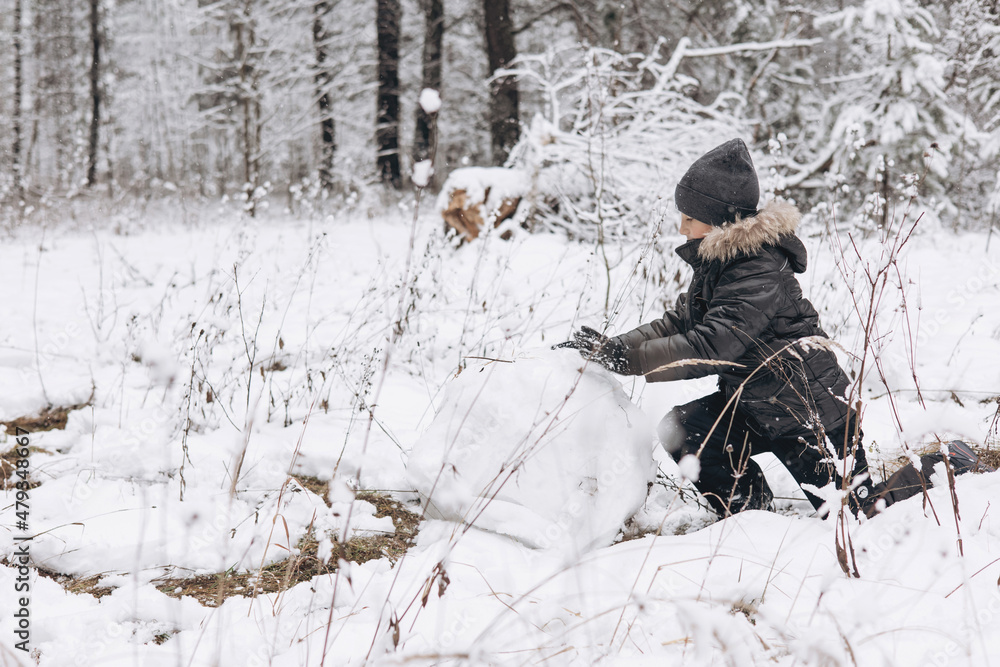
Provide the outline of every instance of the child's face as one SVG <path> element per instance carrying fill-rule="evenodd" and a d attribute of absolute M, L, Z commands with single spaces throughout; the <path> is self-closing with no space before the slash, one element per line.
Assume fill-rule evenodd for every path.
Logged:
<path fill-rule="evenodd" d="M 685 235 L 688 241 L 704 238 L 713 228 L 712 226 L 701 222 L 683 213 L 681 215 L 681 222 L 679 230 L 681 234 Z"/>

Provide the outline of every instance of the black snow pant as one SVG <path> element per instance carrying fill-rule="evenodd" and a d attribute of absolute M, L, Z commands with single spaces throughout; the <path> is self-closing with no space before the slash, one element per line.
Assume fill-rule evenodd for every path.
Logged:
<path fill-rule="evenodd" d="M 770 509 L 773 495 L 758 464 L 749 457 L 770 450 L 800 484 L 809 484 L 820 488 L 835 480 L 840 488 L 841 477 L 830 459 L 830 449 L 817 445 L 817 436 L 808 430 L 775 439 L 762 435 L 755 419 L 738 408 L 726 408 L 727 399 L 722 392 L 717 392 L 673 409 L 660 423 L 659 438 L 664 447 L 678 463 L 687 454 L 697 455 L 700 449 L 700 476 L 694 485 L 722 517 L 749 509 Z M 839 458 L 843 458 L 846 426 L 826 434 L 829 441 L 836 444 Z M 858 444 L 852 477 L 868 471 L 863 447 Z M 818 510 L 823 500 L 804 489 L 811 504 Z M 870 479 L 861 495 L 867 496 L 871 486 Z"/>

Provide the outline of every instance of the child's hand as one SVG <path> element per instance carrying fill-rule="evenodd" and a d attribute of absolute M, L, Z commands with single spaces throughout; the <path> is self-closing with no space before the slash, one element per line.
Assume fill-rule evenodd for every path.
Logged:
<path fill-rule="evenodd" d="M 574 333 L 572 340 L 555 345 L 552 349 L 559 348 L 569 348 L 579 350 L 587 356 L 600 350 L 600 349 L 611 340 L 590 327 L 583 326 L 580 330 Z"/>
<path fill-rule="evenodd" d="M 638 375 L 642 373 L 630 359 L 630 348 L 616 339 L 608 337 L 584 325 L 580 330 L 574 333 L 572 340 L 557 344 L 553 348 L 566 348 L 577 349 L 584 358 L 600 364 L 612 372 L 622 375 Z"/>

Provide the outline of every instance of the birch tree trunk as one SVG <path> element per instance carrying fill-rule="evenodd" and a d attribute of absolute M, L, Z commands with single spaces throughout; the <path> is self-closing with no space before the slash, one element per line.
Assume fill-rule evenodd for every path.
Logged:
<path fill-rule="evenodd" d="M 238 96 L 242 109 L 242 137 L 244 177 L 243 189 L 246 199 L 244 209 L 250 217 L 255 217 L 257 205 L 257 192 L 260 185 L 260 171 L 259 167 L 262 126 L 258 68 L 256 48 L 256 35 L 251 0 L 245 0 L 243 7 L 238 8 L 233 18 L 232 28 L 235 39 L 235 59 L 238 69 Z"/>
<path fill-rule="evenodd" d="M 32 140 L 25 157 L 37 156 L 37 159 L 25 160 L 25 168 L 34 170 L 39 181 L 69 191 L 78 186 L 83 176 L 85 150 L 77 139 L 82 132 L 80 116 L 76 111 L 86 102 L 78 95 L 80 72 L 74 67 L 82 62 L 78 49 L 78 32 L 72 5 L 58 0 L 36 0 L 32 3 L 33 31 L 33 62 L 28 63 L 33 76 L 32 88 L 33 120 Z M 32 150 L 37 141 L 37 150 Z"/>
<path fill-rule="evenodd" d="M 24 209 L 20 206 L 23 199 L 23 177 L 24 171 L 22 153 L 22 105 L 23 83 L 22 25 L 22 16 L 23 0 L 15 0 L 13 16 L 14 80 L 12 129 L 13 133 L 12 158 L 13 162 L 13 184 L 15 203 L 19 211 Z"/>
<path fill-rule="evenodd" d="M 318 170 L 321 188 L 328 189 L 332 183 L 332 173 L 336 151 L 335 122 L 332 113 L 329 92 L 331 80 L 330 72 L 326 64 L 328 35 L 325 28 L 327 16 L 329 12 L 329 3 L 325 0 L 321 0 L 313 5 L 313 23 L 312 30 L 316 67 L 315 80 L 321 140 Z"/>

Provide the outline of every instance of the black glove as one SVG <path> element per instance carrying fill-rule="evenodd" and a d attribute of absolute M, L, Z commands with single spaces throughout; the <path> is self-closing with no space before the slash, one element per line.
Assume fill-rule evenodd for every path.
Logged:
<path fill-rule="evenodd" d="M 616 339 L 608 337 L 584 325 L 580 330 L 574 333 L 572 340 L 557 344 L 553 348 L 568 348 L 577 349 L 584 358 L 598 363 L 614 373 L 621 375 L 640 375 L 641 373 L 630 360 L 629 347 Z"/>

